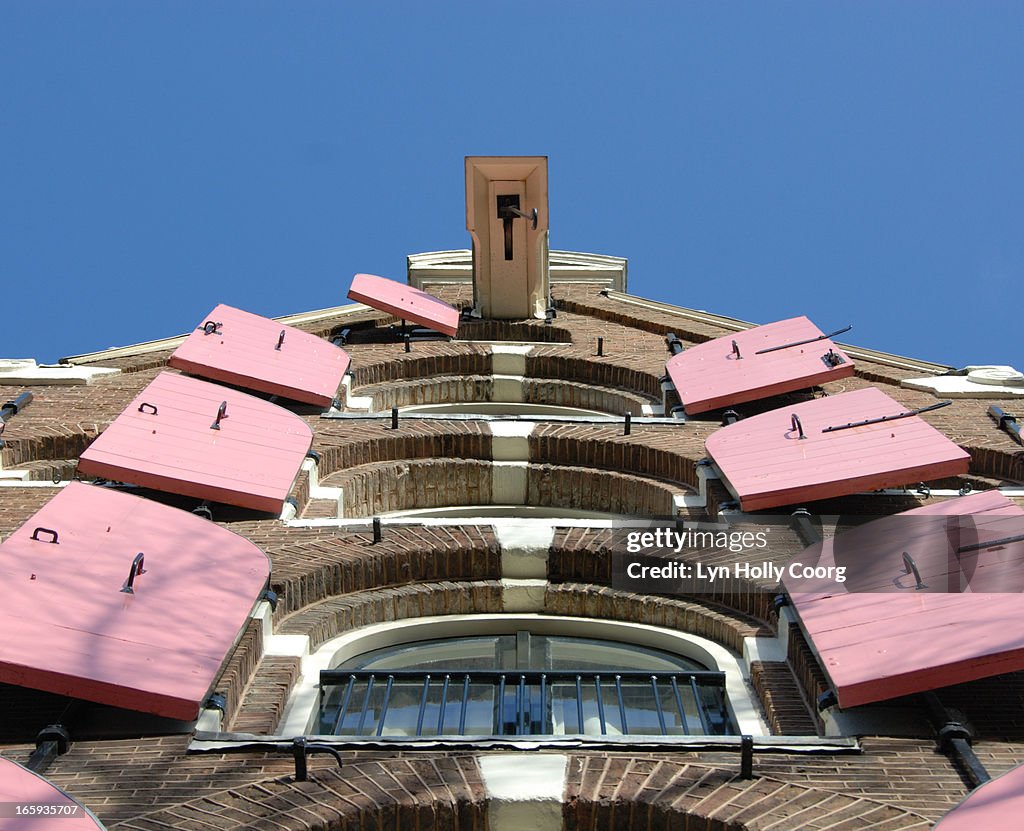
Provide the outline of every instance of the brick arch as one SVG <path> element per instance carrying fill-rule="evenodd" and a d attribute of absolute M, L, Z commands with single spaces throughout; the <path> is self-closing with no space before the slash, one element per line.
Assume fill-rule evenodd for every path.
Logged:
<path fill-rule="evenodd" d="M 307 782 L 297 782 L 292 775 L 278 776 L 227 789 L 131 819 L 126 828 L 217 828 L 222 830 L 258 828 L 286 828 L 295 831 L 325 831 L 329 829 L 386 828 L 417 829 L 421 831 L 487 828 L 487 804 L 476 759 L 469 755 L 418 757 L 372 761 L 347 758 L 341 770 L 330 756 L 311 755 Z"/>
<path fill-rule="evenodd" d="M 423 379 L 398 380 L 362 387 L 357 391 L 360 395 L 372 398 L 374 411 L 387 412 L 392 407 L 456 403 L 503 403 L 494 399 L 495 386 L 493 376 L 485 375 L 450 376 L 446 375 Z M 640 416 L 644 405 L 660 404 L 660 400 L 625 390 L 608 388 L 576 381 L 524 378 L 522 386 L 523 403 L 581 408 L 617 415 L 629 413 Z"/>
<path fill-rule="evenodd" d="M 278 634 L 309 635 L 311 652 L 329 640 L 355 628 L 388 621 L 443 615 L 497 614 L 504 612 L 501 580 L 491 579 L 459 582 L 416 582 L 328 597 L 289 616 L 280 623 Z M 649 624 L 701 636 L 739 652 L 743 646 L 743 638 L 771 635 L 766 625 L 724 607 L 694 599 L 634 595 L 600 586 L 568 583 L 548 586 L 545 596 L 545 614 Z"/>
<path fill-rule="evenodd" d="M 1024 452 L 1017 450 L 1005 450 L 973 445 L 962 445 L 971 457 L 968 477 L 972 474 L 994 478 L 1002 480 L 1024 481 Z"/>
<path fill-rule="evenodd" d="M 736 753 L 732 758 L 720 756 L 720 766 L 609 755 L 581 755 L 570 758 L 562 827 L 567 831 L 597 828 L 614 828 L 623 831 L 648 831 L 653 828 L 684 828 L 690 831 L 749 831 L 766 827 L 803 828 L 878 828 L 926 831 L 934 820 L 894 804 L 758 775 L 746 781 L 738 776 L 739 757 Z"/>
<path fill-rule="evenodd" d="M 662 396 L 661 378 L 664 373 L 665 358 L 658 356 L 660 371 L 648 371 L 626 362 L 619 363 L 615 358 L 584 355 L 551 350 L 538 354 L 528 355 L 526 359 L 526 377 L 536 379 L 558 379 L 599 386 L 605 388 L 622 390 L 660 401 Z"/>
<path fill-rule="evenodd" d="M 360 388 L 392 381 L 407 379 L 419 380 L 444 375 L 457 376 L 492 375 L 492 357 L 489 347 L 460 344 L 416 344 L 411 353 L 404 353 L 401 346 L 395 345 L 381 346 L 379 354 L 360 352 L 352 367 L 355 394 L 359 395 Z"/>
<path fill-rule="evenodd" d="M 476 459 L 418 458 L 383 461 L 340 470 L 321 479 L 322 487 L 341 487 L 344 517 L 365 517 L 387 512 L 431 508 L 494 504 L 503 498 L 493 487 L 493 466 L 489 461 Z M 526 505 L 530 506 L 592 510 L 620 514 L 663 517 L 675 514 L 674 498 L 681 488 L 645 477 L 585 467 L 529 463 L 527 470 Z"/>
<path fill-rule="evenodd" d="M 318 419 L 313 447 L 321 457 L 318 465 L 321 482 L 336 472 L 349 470 L 358 466 L 415 459 L 436 459 L 448 457 L 463 459 L 489 460 L 492 454 L 490 432 L 479 424 L 465 421 L 429 420 L 402 423 L 398 431 L 391 430 L 390 421 L 330 421 Z"/>

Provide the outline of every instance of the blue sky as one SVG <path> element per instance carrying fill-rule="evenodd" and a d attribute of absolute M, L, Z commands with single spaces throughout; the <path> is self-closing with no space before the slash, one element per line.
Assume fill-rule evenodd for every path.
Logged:
<path fill-rule="evenodd" d="M 759 322 L 805 313 L 826 330 L 853 323 L 848 342 L 950 364 L 1012 363 L 1024 369 L 1020 298 L 1024 277 L 1024 3 L 871 2 L 786 3 L 422 2 L 76 2 L 0 2 L 0 301 L 3 305 L 0 356 L 43 360 L 185 332 L 220 301 L 268 316 L 342 304 L 352 275 L 362 270 L 404 280 L 406 253 L 469 247 L 464 221 L 463 156 L 535 153 L 549 156 L 551 247 L 627 256 L 632 293 Z"/>

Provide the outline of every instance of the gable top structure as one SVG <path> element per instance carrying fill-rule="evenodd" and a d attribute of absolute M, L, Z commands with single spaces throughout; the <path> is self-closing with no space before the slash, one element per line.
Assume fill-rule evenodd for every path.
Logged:
<path fill-rule="evenodd" d="M 774 609 L 775 582 L 736 576 L 714 594 L 677 596 L 616 588 L 606 555 L 609 515 L 674 515 L 683 524 L 727 515 L 740 528 L 758 521 L 728 507 L 729 494 L 705 459 L 705 442 L 722 431 L 716 420 L 672 417 L 680 397 L 664 377 L 670 331 L 685 348 L 751 328 L 743 321 L 625 294 L 625 260 L 566 252 L 548 256 L 548 290 L 558 316 L 461 319 L 453 341 L 412 342 L 410 352 L 386 335 L 394 320 L 360 303 L 293 317 L 288 323 L 327 341 L 347 330 L 352 376 L 346 383 L 339 413 L 303 413 L 317 456 L 304 460 L 279 517 L 212 508 L 215 520 L 265 548 L 273 563 L 278 611 L 264 607 L 245 629 L 212 689 L 224 696 L 223 711 L 204 710 L 202 733 L 165 735 L 148 726 L 128 732 L 118 714 L 105 716 L 117 731 L 101 743 L 81 733 L 49 771 L 60 783 L 97 802 L 107 823 L 178 829 L 199 822 L 233 829 L 259 822 L 303 830 L 321 825 L 324 814 L 344 824 L 380 824 L 415 813 L 425 830 L 452 817 L 500 829 L 507 771 L 514 770 L 518 803 L 566 801 L 553 824 L 621 825 L 631 831 L 656 823 L 822 826 L 925 828 L 966 792 L 956 761 L 942 756 L 917 700 L 891 704 L 904 709 L 888 721 L 871 706 L 814 711 L 813 703 L 827 679 L 791 609 Z M 419 626 L 498 625 L 514 611 L 514 625 L 567 621 L 587 638 L 611 624 L 632 630 L 631 647 L 651 647 L 658 638 L 705 642 L 733 662 L 725 673 L 731 690 L 753 690 L 748 721 L 764 730 L 753 761 L 747 780 L 740 739 L 660 736 L 657 718 L 642 721 L 660 744 L 656 769 L 630 736 L 565 738 L 524 765 L 506 736 L 486 745 L 472 739 L 421 742 L 395 733 L 370 738 L 403 751 L 366 754 L 361 738 L 322 737 L 342 753 L 342 768 L 327 755 L 309 756 L 307 782 L 299 782 L 294 732 L 285 729 L 297 702 L 318 697 L 304 679 L 323 655 L 360 655 L 359 638 L 396 639 Z M 69 363 L 115 370 L 82 390 L 46 387 L 7 423 L 0 476 L 33 478 L 0 490 L 0 534 L 7 536 L 53 495 L 53 472 L 67 472 L 94 431 L 104 431 L 160 371 L 176 344 L 167 340 L 71 359 Z M 961 487 L 1012 492 L 1019 444 L 987 414 L 988 401 L 966 399 L 919 418 L 971 452 L 970 479 L 958 473 L 931 483 L 930 497 L 911 490 L 834 496 L 838 511 L 889 513 L 895 504 L 941 502 Z M 942 702 L 967 709 L 994 773 L 1024 745 L 1024 733 L 991 704 L 1012 701 L 1020 681 L 1011 674 L 937 690 Z M 829 396 L 878 386 L 905 411 L 936 402 L 932 394 L 901 388 L 903 378 L 939 374 L 951 368 L 836 344 L 857 365 L 853 376 L 821 382 Z M 410 257 L 409 283 L 464 311 L 474 307 L 471 252 L 434 252 Z M 45 709 L 46 700 L 0 684 L 0 703 L 22 702 L 17 730 L 2 750 L 23 757 L 36 729 L 62 717 Z M 586 407 L 589 416 L 523 414 L 514 407 Z M 790 553 L 804 548 L 794 531 L 777 525 L 769 536 Z M 417 415 L 411 404 L 465 405 L 459 415 Z M 789 416 L 790 401 L 775 393 L 756 408 Z M 722 567 L 751 562 L 750 551 L 715 553 Z M 529 201 L 511 221 L 514 258 L 518 225 L 532 222 Z M 710 780 L 730 799 L 691 799 Z M 519 685 L 509 683 L 504 701 L 512 706 Z M 612 809 L 605 798 L 611 786 L 621 797 Z M 443 514 L 424 519 L 410 513 L 424 508 Z M 842 726 L 846 717 L 862 719 L 859 730 Z M 631 788 L 654 775 L 658 788 Z M 671 704 L 671 686 L 652 691 Z M 0 383 L 0 401 L 17 394 Z M 373 695 L 387 694 L 383 677 Z"/>
<path fill-rule="evenodd" d="M 474 313 L 484 318 L 505 319 L 544 318 L 549 307 L 548 220 L 547 157 L 465 157 L 466 198 L 466 227 L 473 240 Z"/>

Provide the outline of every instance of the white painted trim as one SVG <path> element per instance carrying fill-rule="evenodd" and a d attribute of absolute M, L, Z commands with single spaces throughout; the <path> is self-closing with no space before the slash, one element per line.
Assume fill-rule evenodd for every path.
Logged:
<path fill-rule="evenodd" d="M 442 616 L 389 621 L 352 630 L 324 643 L 313 653 L 302 658 L 301 674 L 294 687 L 277 732 L 287 736 L 308 735 L 316 722 L 319 697 L 319 673 L 366 652 L 410 642 L 476 634 L 498 634 L 524 628 L 539 634 L 570 635 L 638 644 L 692 658 L 709 667 L 726 673 L 726 691 L 729 709 L 741 734 L 761 736 L 770 734 L 749 681 L 749 666 L 727 648 L 706 638 L 659 627 L 628 622 L 539 614 L 475 614 Z M 294 651 L 274 653 L 296 655 L 298 643 L 289 641 L 276 648 L 284 648 L 286 643 Z"/>
<path fill-rule="evenodd" d="M 528 828 L 537 831 L 561 831 L 563 824 L 562 811 L 568 767 L 568 756 L 560 754 L 546 754 L 533 756 L 527 764 L 520 753 L 482 755 L 477 758 L 487 795 L 488 805 L 487 825 L 490 831 L 521 831 Z"/>
<path fill-rule="evenodd" d="M 60 358 L 60 364 L 79 364 L 132 356 L 169 349 L 180 345 L 191 332 L 188 333 L 136 344 L 110 348 L 93 352 Z M 373 311 L 369 306 L 357 303 L 325 309 L 292 314 L 273 318 L 277 321 L 291 326 L 358 313 Z"/>

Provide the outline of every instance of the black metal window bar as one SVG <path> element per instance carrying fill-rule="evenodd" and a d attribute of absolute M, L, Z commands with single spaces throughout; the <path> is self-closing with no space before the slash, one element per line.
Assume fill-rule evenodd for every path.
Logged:
<path fill-rule="evenodd" d="M 610 735 L 733 735 L 737 732 L 727 709 L 724 673 L 709 671 L 604 671 L 437 671 L 409 670 L 377 671 L 339 669 L 320 672 L 320 734 L 359 737 L 513 736 Z"/>

